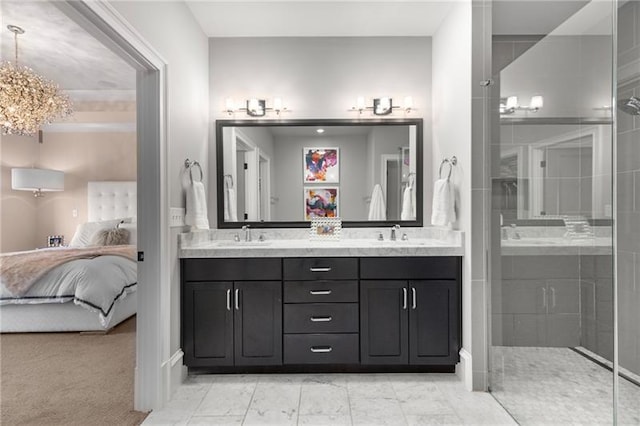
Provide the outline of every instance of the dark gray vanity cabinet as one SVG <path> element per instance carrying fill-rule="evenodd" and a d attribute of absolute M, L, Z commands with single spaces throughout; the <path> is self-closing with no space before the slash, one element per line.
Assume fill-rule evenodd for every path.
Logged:
<path fill-rule="evenodd" d="M 460 335 L 460 306 L 459 283 L 461 265 L 459 258 L 450 257 L 436 258 L 361 258 L 360 287 L 361 363 L 372 365 L 405 364 L 418 365 L 453 365 L 459 361 Z"/>
<path fill-rule="evenodd" d="M 185 354 L 185 364 L 191 367 L 273 365 L 282 365 L 282 288 L 280 259 L 182 259 L 182 347 Z"/>
<path fill-rule="evenodd" d="M 452 368 L 459 360 L 461 328 L 461 257 L 319 257 L 315 258 L 188 258 L 181 261 L 182 289 L 182 343 L 185 364 L 189 367 L 207 367 L 224 371 L 305 371 L 310 368 L 325 371 L 422 371 L 429 366 Z"/>
<path fill-rule="evenodd" d="M 229 366 L 234 364 L 233 355 L 233 311 L 227 307 L 229 298 L 233 288 L 233 282 L 188 282 L 183 284 L 182 299 L 182 346 L 184 353 L 185 364 L 189 366 L 199 366 L 212 365 Z"/>
<path fill-rule="evenodd" d="M 283 263 L 284 289 L 284 364 L 294 365 L 298 364 L 359 364 L 359 354 L 358 277 L 358 258 L 284 258 Z"/>

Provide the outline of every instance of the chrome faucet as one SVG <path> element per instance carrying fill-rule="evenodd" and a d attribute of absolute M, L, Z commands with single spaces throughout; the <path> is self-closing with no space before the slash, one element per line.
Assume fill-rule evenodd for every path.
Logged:
<path fill-rule="evenodd" d="M 517 240 L 521 239 L 521 237 L 517 230 L 517 228 L 516 224 L 511 224 L 512 233 L 511 238 L 515 240 Z"/>
<path fill-rule="evenodd" d="M 396 239 L 396 230 L 400 230 L 400 226 L 398 223 L 391 228 L 390 240 L 395 241 Z"/>
<path fill-rule="evenodd" d="M 249 225 L 243 225 L 242 228 L 243 231 L 245 231 L 245 241 L 247 242 L 251 242 L 252 240 L 251 234 L 251 230 Z"/>

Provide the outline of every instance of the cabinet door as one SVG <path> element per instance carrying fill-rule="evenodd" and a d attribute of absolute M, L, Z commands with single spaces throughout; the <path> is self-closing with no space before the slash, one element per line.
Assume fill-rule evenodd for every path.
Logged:
<path fill-rule="evenodd" d="M 280 281 L 257 281 L 255 282 L 235 282 L 234 294 L 235 342 L 235 365 L 282 365 L 282 285 Z"/>
<path fill-rule="evenodd" d="M 429 281 L 409 281 L 409 288 L 410 293 L 409 328 L 410 364 L 416 364 L 437 365 L 442 364 L 455 364 L 459 358 L 459 312 L 460 312 L 457 281 L 443 281 L 431 280 Z"/>
<path fill-rule="evenodd" d="M 231 304 L 232 282 L 200 282 L 196 283 L 186 282 L 183 288 L 183 303 L 182 307 L 183 329 L 182 344 L 185 355 L 185 365 L 190 366 L 214 366 L 233 365 L 233 315 Z"/>
<path fill-rule="evenodd" d="M 361 281 L 360 292 L 360 329 L 361 363 L 378 365 L 391 364 L 408 364 L 408 298 L 406 281 L 386 281 Z"/>

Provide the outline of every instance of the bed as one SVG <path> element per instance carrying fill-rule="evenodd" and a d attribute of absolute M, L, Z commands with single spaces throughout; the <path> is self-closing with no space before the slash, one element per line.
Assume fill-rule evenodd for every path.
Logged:
<path fill-rule="evenodd" d="M 135 258 L 137 238 L 137 205 L 136 182 L 88 182 L 88 223 L 79 225 L 69 247 L 43 249 L 17 253 L 2 254 L 3 261 L 0 290 L 0 332 L 41 332 L 106 331 L 135 314 L 137 303 L 136 299 L 137 279 Z M 126 245 L 95 247 L 96 235 L 101 231 L 123 227 L 129 237 Z M 13 269 L 13 277 L 7 270 L 12 261 L 18 269 Z M 40 270 L 34 266 L 34 259 L 44 265 Z"/>

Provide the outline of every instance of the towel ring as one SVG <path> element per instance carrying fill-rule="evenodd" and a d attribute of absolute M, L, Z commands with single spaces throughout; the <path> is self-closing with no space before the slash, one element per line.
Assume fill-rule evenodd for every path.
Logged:
<path fill-rule="evenodd" d="M 439 178 L 442 179 L 442 168 L 445 163 L 448 164 L 449 164 L 449 172 L 447 178 L 447 180 L 449 180 L 451 176 L 453 167 L 453 163 L 448 160 L 449 159 L 444 159 L 441 163 L 439 170 Z"/>
<path fill-rule="evenodd" d="M 198 161 L 192 161 L 186 158 L 185 163 L 185 167 L 189 172 L 189 176 L 192 183 L 194 182 L 193 175 L 193 168 L 197 167 L 200 173 L 200 178 L 197 182 L 202 182 L 203 176 L 203 172 L 201 167 Z"/>

